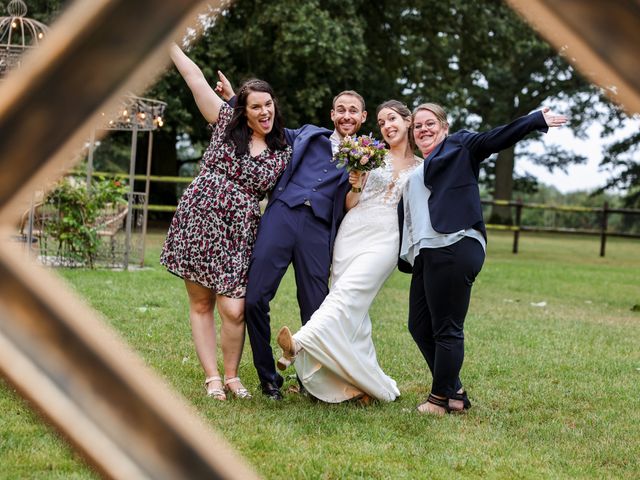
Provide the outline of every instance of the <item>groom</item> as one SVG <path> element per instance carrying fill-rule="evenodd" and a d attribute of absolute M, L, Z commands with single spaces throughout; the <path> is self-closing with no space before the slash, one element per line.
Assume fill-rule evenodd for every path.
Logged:
<path fill-rule="evenodd" d="M 269 306 L 289 265 L 293 263 L 301 321 L 303 326 L 318 308 L 328 293 L 332 248 L 338 226 L 344 214 L 344 201 L 350 187 L 346 170 L 337 168 L 332 159 L 340 141 L 345 135 L 355 135 L 366 118 L 364 99 L 356 91 L 343 91 L 334 98 L 331 117 L 335 127 L 334 131 L 308 124 L 296 130 L 285 129 L 286 140 L 293 147 L 291 161 L 274 188 L 260 223 L 248 274 L 248 283 L 245 301 L 245 319 L 253 353 L 253 360 L 260 380 L 262 393 L 275 400 L 282 400 L 281 388 L 284 379 L 276 372 L 271 345 Z"/>

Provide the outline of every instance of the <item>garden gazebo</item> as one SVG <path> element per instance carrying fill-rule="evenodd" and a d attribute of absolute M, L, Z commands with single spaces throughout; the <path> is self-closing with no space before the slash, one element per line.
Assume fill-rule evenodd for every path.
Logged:
<path fill-rule="evenodd" d="M 144 259 L 145 243 L 148 215 L 151 165 L 152 159 L 153 131 L 162 126 L 166 103 L 158 100 L 144 98 L 129 94 L 123 97 L 115 113 L 107 115 L 103 113 L 106 119 L 103 125 L 92 131 L 88 149 L 87 170 L 86 183 L 89 191 L 94 170 L 93 160 L 96 143 L 96 130 L 121 131 L 131 131 L 131 146 L 129 172 L 129 189 L 127 197 L 126 234 L 125 249 L 123 261 L 123 268 L 128 268 L 131 249 L 132 227 L 133 223 L 135 198 L 143 198 L 142 215 L 142 228 L 141 265 Z M 134 192 L 135 179 L 138 132 L 148 132 L 148 140 L 147 159 L 144 192 Z"/>
<path fill-rule="evenodd" d="M 9 71 L 20 66 L 22 56 L 28 51 L 39 45 L 40 41 L 44 38 L 48 31 L 48 27 L 44 24 L 35 20 L 26 17 L 27 11 L 27 5 L 21 0 L 12 0 L 7 7 L 8 16 L 0 17 L 0 79 L 6 75 Z"/>
<path fill-rule="evenodd" d="M 163 126 L 163 119 L 166 103 L 158 100 L 139 97 L 131 94 L 122 97 L 117 110 L 108 114 L 102 114 L 105 118 L 104 124 L 92 129 L 88 147 L 87 190 L 90 190 L 93 171 L 93 156 L 96 145 L 96 130 L 109 131 L 132 131 L 129 177 L 129 187 L 125 220 L 126 236 L 122 265 L 126 270 L 129 264 L 132 241 L 132 229 L 136 198 L 142 199 L 142 219 L 141 264 L 144 258 L 146 230 L 147 226 L 150 182 L 149 180 L 152 156 L 153 130 Z M 19 68 L 22 64 L 22 57 L 28 52 L 38 47 L 48 33 L 48 26 L 38 21 L 26 17 L 28 9 L 23 0 L 12 0 L 7 6 L 8 16 L 0 17 L 0 81 L 12 70 Z M 134 187 L 138 132 L 149 132 L 146 176 L 144 192 L 135 192 Z M 28 218 L 26 240 L 28 245 L 32 244 L 36 202 L 32 197 Z M 107 231 L 113 236 L 112 230 L 117 229 L 121 222 L 119 217 L 116 221 L 110 221 Z"/>

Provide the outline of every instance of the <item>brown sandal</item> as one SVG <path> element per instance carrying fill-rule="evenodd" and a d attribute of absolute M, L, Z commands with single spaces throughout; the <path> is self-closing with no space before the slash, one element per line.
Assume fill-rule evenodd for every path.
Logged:
<path fill-rule="evenodd" d="M 277 368 L 283 371 L 295 362 L 296 352 L 296 343 L 288 327 L 283 326 L 278 333 L 277 338 L 277 342 L 282 350 L 282 356 L 277 360 Z"/>

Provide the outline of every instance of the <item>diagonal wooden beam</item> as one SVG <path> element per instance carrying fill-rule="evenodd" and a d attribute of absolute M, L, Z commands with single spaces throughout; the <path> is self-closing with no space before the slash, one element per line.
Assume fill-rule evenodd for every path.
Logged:
<path fill-rule="evenodd" d="M 638 73 L 638 49 L 640 45 L 640 2 L 636 0 L 549 0 L 507 0 L 508 4 L 521 15 L 559 51 L 563 52 L 571 63 L 587 78 L 595 84 L 605 89 L 610 99 L 621 106 L 628 114 L 640 113 L 640 77 Z"/>
<path fill-rule="evenodd" d="M 214 478 L 257 478 L 254 472 L 173 392 L 86 306 L 51 273 L 39 267 L 26 264 L 16 246 L 0 244 L 0 371 L 40 412 L 56 426 L 105 477 L 125 479 L 152 478 L 181 479 Z M 12 235 L 12 204 L 18 202 L 20 191 L 65 168 L 78 139 L 84 138 L 87 123 L 124 90 L 133 90 L 163 63 L 165 46 L 196 1 L 180 0 L 161 2 L 150 0 L 78 0 L 55 26 L 42 49 L 0 88 L 0 200 L 1 239 Z"/>
<path fill-rule="evenodd" d="M 5 377 L 39 410 L 107 477 L 125 479 L 150 478 L 185 479 L 228 478 L 256 478 L 255 474 L 233 453 L 224 440 L 204 426 L 194 411 L 162 382 L 85 304 L 63 288 L 51 273 L 35 266 L 25 266 L 17 247 L 4 247 L 0 252 L 0 351 L 0 369 Z"/>
<path fill-rule="evenodd" d="M 148 83 L 152 73 L 158 72 L 167 59 L 165 48 L 183 18 L 199 4 L 199 0 L 145 1 L 77 0 L 57 22 L 43 44 L 26 59 L 22 68 L 13 72 L 0 87 L 0 170 L 3 180 L 0 184 L 0 221 L 7 222 L 7 211 L 19 191 L 30 191 L 33 186 L 41 186 L 45 179 L 59 177 L 61 169 L 68 166 L 73 148 L 78 148 L 88 136 L 89 124 L 122 93 Z"/>

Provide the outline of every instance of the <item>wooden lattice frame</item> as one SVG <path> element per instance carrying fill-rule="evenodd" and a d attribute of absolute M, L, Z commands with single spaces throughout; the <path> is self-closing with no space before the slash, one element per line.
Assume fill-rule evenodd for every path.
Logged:
<path fill-rule="evenodd" d="M 254 472 L 218 437 L 199 420 L 196 414 L 155 375 L 100 320 L 98 316 L 48 272 L 23 262 L 14 245 L 0 243 L 0 372 L 73 443 L 88 460 L 106 477 L 127 479 L 142 478 L 257 478 Z M 165 46 L 198 3 L 194 0 L 78 0 L 53 29 L 47 43 L 0 87 L 0 194 L 0 239 L 9 237 L 32 189 L 63 173 L 74 150 L 88 134 L 100 111 L 108 110 L 119 95 L 144 83 L 165 61 Z M 636 0 L 562 0 L 507 0 L 559 49 L 570 42 L 576 66 L 587 76 L 605 88 L 616 84 L 619 93 L 614 97 L 629 113 L 640 112 L 640 78 L 627 73 L 637 71 L 637 37 L 640 30 L 640 6 Z M 610 50 L 600 48 L 605 37 Z"/>
<path fill-rule="evenodd" d="M 91 310 L 48 271 L 28 263 L 11 243 L 2 243 L 0 253 L 0 371 L 104 476 L 125 479 L 148 478 L 256 478 L 256 474 L 156 375 Z M 56 178 L 66 170 L 76 148 L 100 120 L 100 111 L 109 111 L 125 91 L 135 91 L 166 63 L 168 42 L 187 25 L 182 23 L 199 4 L 194 0 L 155 1 L 151 0 L 78 0 L 57 22 L 46 41 L 0 88 L 0 218 L 1 238 L 9 238 L 31 189 Z"/>

